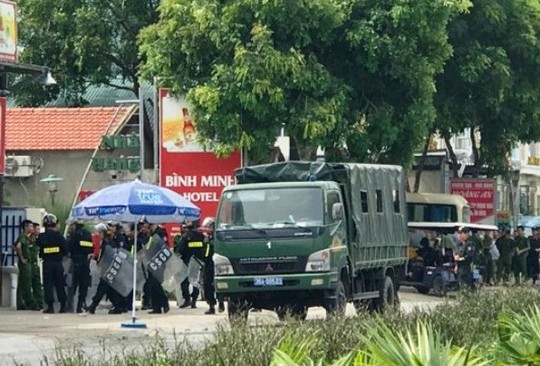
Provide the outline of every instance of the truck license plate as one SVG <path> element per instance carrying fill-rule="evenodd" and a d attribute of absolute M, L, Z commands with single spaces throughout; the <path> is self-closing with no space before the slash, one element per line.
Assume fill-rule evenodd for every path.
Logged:
<path fill-rule="evenodd" d="M 282 286 L 283 284 L 283 278 L 281 277 L 268 277 L 264 278 L 255 278 L 254 281 L 254 286 Z"/>

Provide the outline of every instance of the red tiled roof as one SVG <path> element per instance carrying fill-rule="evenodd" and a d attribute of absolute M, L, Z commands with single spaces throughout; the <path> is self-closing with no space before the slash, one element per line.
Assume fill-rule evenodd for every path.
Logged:
<path fill-rule="evenodd" d="M 78 108 L 15 108 L 7 109 L 6 118 L 6 137 L 5 142 L 7 151 L 22 151 L 31 150 L 35 151 L 54 150 L 92 150 L 96 148 L 104 134 L 116 132 L 117 128 L 123 124 L 124 120 L 132 114 L 135 106 L 128 107 L 100 107 Z"/>

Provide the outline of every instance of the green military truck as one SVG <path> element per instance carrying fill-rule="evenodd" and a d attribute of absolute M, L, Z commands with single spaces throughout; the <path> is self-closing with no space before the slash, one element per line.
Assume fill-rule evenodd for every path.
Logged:
<path fill-rule="evenodd" d="M 215 231 L 215 284 L 217 293 L 227 299 L 229 317 L 247 317 L 250 308 L 275 310 L 281 320 L 287 313 L 299 318 L 305 318 L 308 307 L 323 306 L 329 314 L 344 313 L 347 302 L 352 302 L 356 305 L 382 308 L 393 305 L 397 300 L 397 284 L 404 274 L 407 257 L 408 235 L 403 171 L 401 167 L 388 165 L 353 164 L 297 161 L 246 167 L 235 170 L 235 175 L 239 184 L 225 188 L 220 199 Z"/>

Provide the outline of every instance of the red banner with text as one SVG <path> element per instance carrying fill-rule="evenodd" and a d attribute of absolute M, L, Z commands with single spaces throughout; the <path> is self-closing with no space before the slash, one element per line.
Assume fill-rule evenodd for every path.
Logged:
<path fill-rule="evenodd" d="M 484 222 L 487 220 L 494 221 L 495 209 L 496 180 L 488 179 L 469 179 L 453 178 L 450 183 L 451 193 L 459 195 L 465 198 L 469 203 L 471 207 L 471 223 L 477 223 Z"/>
<path fill-rule="evenodd" d="M 191 115 L 189 105 L 184 98 L 170 97 L 168 89 L 160 89 L 160 185 L 181 194 L 201 209 L 201 220 L 207 217 L 216 215 L 217 207 L 222 190 L 226 186 L 235 184 L 234 170 L 242 165 L 241 156 L 239 150 L 226 158 L 218 158 L 214 153 L 205 151 L 196 141 L 196 123 Z M 178 234 L 181 228 L 180 223 L 165 225 L 170 238 Z"/>

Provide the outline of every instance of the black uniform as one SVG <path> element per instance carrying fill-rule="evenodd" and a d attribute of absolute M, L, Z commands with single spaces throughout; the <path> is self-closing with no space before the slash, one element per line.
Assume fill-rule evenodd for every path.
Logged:
<path fill-rule="evenodd" d="M 149 294 L 151 302 L 152 309 L 154 309 L 149 313 L 161 313 L 163 308 L 163 312 L 166 313 L 170 310 L 169 305 L 168 299 L 162 287 L 160 282 L 154 277 L 150 271 L 147 271 L 147 275 L 144 291 Z M 152 244 L 152 237 L 156 234 L 162 238 L 166 244 L 167 236 L 165 230 L 158 226 L 150 235 L 146 243 L 145 244 L 148 249 Z"/>
<path fill-rule="evenodd" d="M 94 314 L 97 307 L 106 294 L 113 305 L 113 309 L 108 312 L 111 314 L 115 314 L 120 313 L 123 311 L 122 307 L 124 304 L 120 295 L 104 280 L 100 279 L 99 285 L 93 298 L 92 297 L 92 302 L 88 309 L 91 314 Z M 115 239 L 109 236 L 108 236 L 103 239 L 101 244 L 100 251 L 97 261 L 99 263 L 107 245 L 116 249 L 118 248 Z"/>
<path fill-rule="evenodd" d="M 460 257 L 464 259 L 458 262 L 458 272 L 457 270 L 458 281 L 461 286 L 465 285 L 473 290 L 473 281 L 472 266 L 474 261 L 475 255 L 475 248 L 473 243 L 468 240 L 459 246 L 458 250 Z"/>
<path fill-rule="evenodd" d="M 202 233 L 193 228 L 190 228 L 176 240 L 174 249 L 175 253 L 180 254 L 182 260 L 187 266 L 189 263 L 191 258 L 194 257 L 199 260 L 202 265 L 205 259 L 205 248 L 204 243 L 206 239 Z M 195 307 L 195 304 L 200 292 L 198 288 L 195 285 L 190 296 L 189 291 L 189 282 L 187 278 L 181 284 L 182 295 L 186 302 L 182 307 L 186 307 L 188 300 L 192 307 Z"/>
<path fill-rule="evenodd" d="M 73 261 L 73 281 L 72 285 L 74 293 L 78 289 L 78 293 L 77 312 L 80 313 L 85 305 L 85 301 L 90 283 L 90 275 L 89 256 L 93 251 L 93 244 L 91 234 L 81 226 L 78 226 L 77 228 L 70 237 L 68 243 L 68 250 Z"/>
<path fill-rule="evenodd" d="M 532 235 L 529 239 L 530 244 L 530 248 L 528 254 L 527 261 L 528 277 L 533 279 L 533 285 L 538 278 L 540 270 L 539 259 L 539 254 L 537 251 L 540 247 L 540 238 L 534 238 Z"/>
<path fill-rule="evenodd" d="M 214 280 L 215 274 L 213 258 L 214 252 L 213 237 L 214 236 L 210 235 L 205 238 L 204 245 L 205 254 L 204 261 L 203 278 L 204 294 L 206 301 L 212 310 L 216 303 Z"/>
<path fill-rule="evenodd" d="M 67 255 L 67 246 L 65 238 L 58 232 L 46 227 L 46 231 L 38 236 L 37 241 L 39 248 L 39 254 L 43 261 L 43 277 L 44 295 L 45 301 L 48 306 L 47 312 L 52 312 L 54 301 L 53 288 L 55 289 L 58 300 L 61 305 L 60 312 L 66 312 L 66 298 L 64 276 L 64 268 L 62 262 L 63 257 Z"/>

